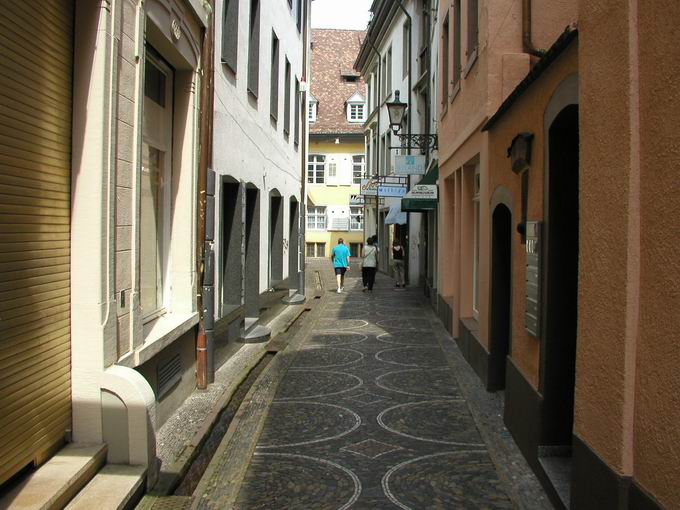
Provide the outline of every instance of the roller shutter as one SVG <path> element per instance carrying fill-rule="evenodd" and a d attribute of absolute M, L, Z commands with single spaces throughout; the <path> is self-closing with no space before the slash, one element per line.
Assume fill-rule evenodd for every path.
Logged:
<path fill-rule="evenodd" d="M 30 462 L 40 463 L 63 440 L 65 431 L 71 428 L 70 381 L 70 195 L 73 26 L 73 2 L 66 0 L 44 0 L 38 1 L 0 0 L 0 484 Z"/>

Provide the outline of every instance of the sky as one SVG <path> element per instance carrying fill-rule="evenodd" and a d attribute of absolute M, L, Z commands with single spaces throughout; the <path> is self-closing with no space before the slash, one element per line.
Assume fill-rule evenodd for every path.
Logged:
<path fill-rule="evenodd" d="M 361 30 L 365 30 L 369 19 L 369 9 L 373 0 L 312 0 L 312 15 L 311 22 L 312 28 L 328 28 Z"/>

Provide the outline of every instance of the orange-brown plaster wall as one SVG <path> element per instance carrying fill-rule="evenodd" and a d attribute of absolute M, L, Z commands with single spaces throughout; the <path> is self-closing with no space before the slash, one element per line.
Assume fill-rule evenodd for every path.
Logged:
<path fill-rule="evenodd" d="M 641 10 L 639 22 L 640 106 L 640 201 L 641 211 L 640 234 L 640 311 L 635 400 L 634 452 L 634 475 L 636 482 L 668 508 L 677 508 L 680 504 L 680 240 L 680 133 L 677 126 L 680 115 L 680 60 L 676 49 L 680 46 L 680 33 L 677 28 L 680 21 L 680 4 L 675 0 L 656 1 L 654 10 Z"/>
<path fill-rule="evenodd" d="M 626 395 L 626 372 L 630 373 L 630 353 L 634 348 L 634 336 L 627 331 L 626 316 L 628 303 L 629 265 L 629 182 L 631 170 L 631 121 L 628 0 L 584 0 L 579 3 L 580 152 L 580 218 L 579 297 L 574 432 L 611 467 L 619 473 L 624 473 L 624 462 L 629 454 L 624 446 L 627 435 L 625 420 L 626 410 L 632 403 Z"/>
<path fill-rule="evenodd" d="M 573 43 L 564 52 L 523 95 L 490 131 L 489 182 L 490 200 L 499 187 L 505 187 L 513 196 L 513 232 L 512 241 L 513 259 L 512 276 L 513 280 L 512 301 L 512 357 L 514 362 L 534 388 L 538 389 L 539 379 L 540 344 L 538 339 L 528 334 L 524 328 L 526 263 L 525 245 L 521 244 L 521 236 L 514 228 L 521 220 L 521 177 L 512 172 L 507 150 L 515 136 L 521 132 L 529 132 L 534 134 L 531 165 L 529 171 L 529 181 L 527 217 L 528 221 L 542 221 L 544 217 L 544 116 L 545 110 L 556 88 L 569 76 L 578 72 L 577 44 Z M 494 212 L 489 209 L 489 216 Z"/>
<path fill-rule="evenodd" d="M 468 2 L 462 2 L 461 22 L 462 30 L 460 37 L 462 48 L 460 88 L 455 94 L 450 84 L 447 102 L 440 105 L 439 147 L 440 183 L 459 172 L 465 166 L 478 161 L 480 168 L 481 187 L 480 198 L 482 204 L 487 204 L 492 190 L 489 186 L 488 157 L 488 135 L 480 131 L 485 121 L 494 114 L 502 102 L 530 70 L 530 57 L 522 50 L 522 3 L 514 0 L 479 0 L 479 45 L 476 58 L 470 66 L 467 56 L 466 10 Z M 450 235 L 445 234 L 440 244 L 440 289 L 443 296 L 454 296 L 454 333 L 457 333 L 457 319 L 472 316 L 472 205 L 463 180 L 458 176 L 459 189 L 456 195 L 458 210 L 464 214 L 457 221 L 458 229 Z M 488 349 L 488 291 L 489 283 L 490 213 L 488 208 L 480 207 L 479 303 L 480 341 Z M 567 0 L 552 1 L 544 0 L 539 9 L 549 11 L 538 15 L 534 22 L 537 28 L 540 23 L 549 24 L 536 29 L 536 37 L 549 40 L 549 47 L 569 23 L 575 20 L 575 6 Z M 449 44 L 449 69 L 453 69 L 454 39 L 452 1 L 440 2 L 439 23 L 443 22 L 448 11 L 451 37 Z M 443 224 L 448 221 L 444 216 L 452 212 L 444 195 L 439 217 Z M 537 360 L 537 350 L 530 355 Z"/>

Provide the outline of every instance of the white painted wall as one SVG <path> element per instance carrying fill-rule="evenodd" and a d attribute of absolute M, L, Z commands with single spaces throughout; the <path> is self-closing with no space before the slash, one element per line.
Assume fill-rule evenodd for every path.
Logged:
<path fill-rule="evenodd" d="M 303 34 L 297 30 L 295 10 L 298 2 L 293 1 L 293 10 L 284 0 L 273 2 L 262 0 L 260 19 L 259 96 L 256 103 L 247 90 L 250 1 L 240 0 L 238 31 L 238 58 L 236 75 L 221 62 L 222 18 L 224 0 L 217 0 L 215 6 L 215 94 L 213 167 L 217 175 L 215 218 L 216 231 L 215 260 L 220 260 L 219 218 L 220 214 L 220 176 L 229 175 L 238 180 L 255 184 L 260 191 L 260 292 L 266 291 L 268 282 L 269 224 L 269 191 L 277 189 L 283 198 L 284 210 L 284 278 L 288 277 L 288 250 L 289 202 L 292 195 L 300 202 L 301 152 L 304 141 L 300 130 L 300 147 L 294 145 L 295 99 L 295 76 L 300 80 L 303 74 Z M 279 39 L 279 101 L 278 124 L 274 128 L 270 119 L 270 83 L 272 30 Z M 284 138 L 285 58 L 291 63 L 291 126 L 289 139 Z M 300 104 L 300 115 L 306 123 L 307 106 Z M 216 267 L 216 282 L 222 282 L 221 267 Z M 215 296 L 221 296 L 221 288 L 215 288 Z M 216 297 L 216 318 L 220 304 Z"/>
<path fill-rule="evenodd" d="M 376 45 L 381 57 L 386 54 L 388 48 L 392 47 L 392 93 L 385 101 L 394 101 L 394 91 L 399 89 L 401 101 L 407 103 L 409 95 L 408 76 L 404 77 L 403 66 L 403 52 L 408 49 L 404 46 L 403 35 L 403 26 L 407 19 L 403 11 L 398 11 L 381 40 Z M 421 265 L 421 243 L 424 238 L 424 228 L 423 213 L 410 213 L 409 218 L 409 268 L 408 281 L 410 285 L 418 284 Z M 410 0 L 404 5 L 411 17 L 411 25 L 413 49 L 411 53 L 411 86 L 413 87 L 418 79 L 419 64 L 417 60 L 419 46 L 422 14 L 416 1 Z M 366 146 L 370 148 L 371 158 L 374 158 L 375 151 L 380 151 L 380 141 L 382 136 L 389 131 L 389 113 L 383 103 L 378 114 L 378 128 L 377 147 L 372 144 L 373 132 L 370 128 L 366 132 Z M 421 133 L 424 113 L 417 109 L 417 93 L 411 93 L 411 107 L 407 112 L 411 118 L 412 134 Z M 436 74 L 437 60 L 438 34 L 433 32 L 430 36 L 431 57 L 430 64 L 431 77 Z M 436 104 L 434 100 L 435 95 L 433 90 L 430 97 L 433 113 L 429 128 L 429 133 L 436 133 Z M 369 96 L 374 97 L 373 88 L 378 86 L 377 73 L 375 79 L 370 80 L 368 75 L 363 76 L 369 85 Z M 367 233 L 373 232 L 376 228 L 370 226 L 375 220 L 375 214 L 367 210 Z M 365 68 L 371 71 L 378 63 L 378 57 L 373 51 Z M 400 203 L 401 199 L 385 198 L 385 205 L 380 209 L 387 211 L 389 207 Z M 393 168 L 396 150 L 390 150 L 389 168 Z M 418 183 L 420 176 L 411 176 L 411 186 Z M 393 136 L 391 145 L 395 146 L 399 144 L 397 136 Z M 371 167 L 369 171 L 371 175 L 376 173 L 376 169 Z M 412 154 L 419 154 L 419 150 L 413 149 Z M 437 24 L 433 17 L 433 31 Z M 380 159 L 382 163 L 384 153 L 380 153 Z M 407 133 L 407 129 L 402 129 L 401 133 Z M 436 0 L 431 7 L 436 8 Z M 432 157 L 437 157 L 435 152 Z"/>

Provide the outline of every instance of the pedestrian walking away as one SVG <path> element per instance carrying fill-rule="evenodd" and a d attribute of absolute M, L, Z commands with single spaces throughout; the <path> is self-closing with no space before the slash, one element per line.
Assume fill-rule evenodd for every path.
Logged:
<path fill-rule="evenodd" d="M 372 237 L 367 240 L 367 244 L 364 248 L 364 254 L 362 262 L 362 266 L 363 292 L 367 291 L 372 293 L 377 269 L 377 259 L 378 249 L 374 245 L 374 241 Z"/>
<path fill-rule="evenodd" d="M 344 244 L 343 238 L 340 238 L 337 245 L 331 250 L 331 257 L 337 281 L 337 293 L 341 293 L 344 287 L 344 280 L 345 274 L 350 268 L 350 251 Z"/>
<path fill-rule="evenodd" d="M 393 265 L 395 274 L 396 284 L 397 288 L 401 287 L 405 287 L 404 270 L 404 249 L 401 245 L 398 239 L 394 239 L 392 250 Z"/>

